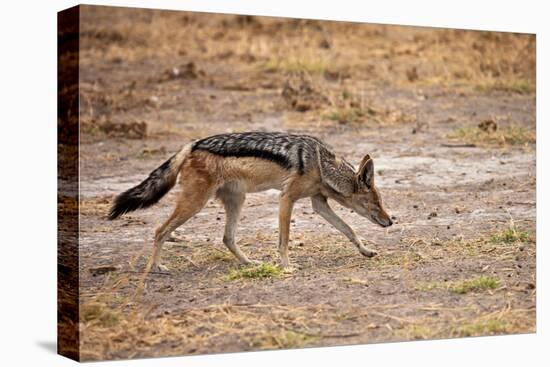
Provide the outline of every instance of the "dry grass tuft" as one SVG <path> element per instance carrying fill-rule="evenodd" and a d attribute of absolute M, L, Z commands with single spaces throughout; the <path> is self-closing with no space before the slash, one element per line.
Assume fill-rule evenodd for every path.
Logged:
<path fill-rule="evenodd" d="M 536 142 L 535 132 L 520 126 L 511 125 L 495 131 L 484 131 L 476 126 L 462 127 L 455 130 L 448 134 L 447 137 L 452 140 L 457 140 L 462 142 L 482 145 L 503 147 L 508 146 L 525 146 Z"/>
<path fill-rule="evenodd" d="M 420 265 L 424 259 L 419 253 L 411 250 L 412 251 L 405 251 L 382 253 L 377 256 L 373 258 L 369 265 L 372 263 L 372 268 L 382 268 L 399 266 L 404 268 L 411 269 Z"/>
<path fill-rule="evenodd" d="M 397 331 L 397 335 L 406 340 L 415 339 L 437 339 L 453 337 L 463 337 L 480 336 L 534 332 L 535 328 L 534 319 L 534 309 L 516 309 L 508 307 L 494 312 L 485 313 L 472 317 L 457 317 L 447 314 L 437 318 L 426 318 L 414 320 L 414 322 L 406 323 Z"/>
<path fill-rule="evenodd" d="M 81 215 L 94 215 L 105 216 L 107 215 L 112 204 L 112 197 L 90 197 L 88 198 L 81 198 L 80 203 L 80 207 L 79 207 Z"/>
<path fill-rule="evenodd" d="M 302 348 L 312 342 L 316 341 L 318 338 L 308 335 L 287 330 L 276 334 L 266 333 L 261 334 L 253 338 L 251 342 L 252 347 L 260 349 L 281 349 Z"/>
<path fill-rule="evenodd" d="M 325 60 L 313 58 L 314 59 L 302 58 L 271 58 L 270 60 L 260 63 L 259 66 L 260 70 L 270 73 L 297 73 L 320 74 L 324 74 L 330 67 L 330 63 Z"/>
<path fill-rule="evenodd" d="M 407 238 L 402 240 L 413 250 L 426 261 L 439 260 L 451 257 L 468 257 L 481 259 L 485 258 L 498 259 L 502 260 L 508 258 L 513 254 L 517 255 L 524 250 L 527 256 L 534 256 L 535 252 L 534 242 L 534 234 L 520 230 L 511 222 L 507 228 L 485 234 L 478 238 L 473 238 L 465 239 L 462 235 L 443 241 L 437 238 L 429 240 L 414 238 Z M 513 244 L 518 246 L 509 246 Z"/>
<path fill-rule="evenodd" d="M 181 312 L 169 314 L 154 314 L 154 306 L 136 308 L 132 305 L 129 311 L 118 313 L 117 323 L 97 323 L 95 317 L 89 320 L 81 320 L 81 351 L 83 360 L 113 359 L 190 354 L 202 354 L 220 350 L 229 351 L 244 351 L 254 349 L 300 348 L 318 343 L 324 334 L 315 331 L 339 326 L 335 318 L 335 308 L 324 305 L 314 305 L 299 307 L 257 304 L 239 306 L 239 305 L 217 304 L 206 307 L 189 308 Z M 220 338 L 228 334 L 233 335 L 229 340 Z M 347 310 L 351 313 L 357 314 L 359 310 Z M 104 304 L 99 307 L 105 309 L 110 307 Z M 127 305 L 133 304 L 129 299 Z"/>
<path fill-rule="evenodd" d="M 234 255 L 227 251 L 221 250 L 214 247 L 207 247 L 204 252 L 200 253 L 200 257 L 204 262 L 213 263 L 221 261 L 226 262 L 234 261 L 236 259 Z"/>
<path fill-rule="evenodd" d="M 360 121 L 365 114 L 363 110 L 357 107 L 351 107 L 347 108 L 335 108 L 329 113 L 325 115 L 327 119 L 339 122 L 340 124 L 352 123 Z"/>
<path fill-rule="evenodd" d="M 236 269 L 232 269 L 223 279 L 230 281 L 244 279 L 257 279 L 276 278 L 282 276 L 283 270 L 280 266 L 264 263 L 256 266 L 248 267 L 244 267 Z"/>
<path fill-rule="evenodd" d="M 80 318 L 82 322 L 87 323 L 92 323 L 100 326 L 101 327 L 113 327 L 118 324 L 120 318 L 118 313 L 109 308 L 106 304 L 98 302 L 93 303 L 88 303 L 83 305 L 80 309 Z"/>
<path fill-rule="evenodd" d="M 453 293 L 461 294 L 465 294 L 471 292 L 480 292 L 486 290 L 495 289 L 500 286 L 500 282 L 497 278 L 490 276 L 481 276 L 476 278 L 459 281 L 453 283 L 449 285 L 448 289 Z"/>

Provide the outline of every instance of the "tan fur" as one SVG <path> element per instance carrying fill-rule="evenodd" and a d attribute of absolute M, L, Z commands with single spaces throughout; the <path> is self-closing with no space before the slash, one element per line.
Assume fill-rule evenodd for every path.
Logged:
<path fill-rule="evenodd" d="M 294 204 L 300 198 L 311 197 L 314 210 L 348 237 L 364 256 L 373 256 L 375 252 L 366 248 L 357 237 L 353 230 L 333 212 L 325 198 L 330 197 L 349 207 L 356 205 L 352 196 L 339 194 L 322 182 L 319 169 L 312 169 L 301 175 L 296 172 L 288 170 L 277 164 L 267 160 L 251 157 L 224 157 L 200 150 L 191 152 L 187 150 L 176 157 L 183 162 L 178 162 L 181 167 L 179 172 L 182 189 L 174 210 L 166 222 L 156 230 L 152 260 L 151 265 L 160 270 L 167 269 L 160 264 L 160 254 L 163 243 L 170 233 L 200 211 L 211 197 L 215 196 L 221 200 L 226 211 L 226 224 L 223 241 L 230 251 L 243 263 L 253 263 L 237 246 L 235 240 L 235 228 L 247 193 L 276 189 L 281 191 L 279 211 L 279 250 L 282 266 L 286 268 L 290 266 L 288 255 L 288 246 L 291 215 Z M 364 159 L 362 166 L 368 160 Z M 366 195 L 359 192 L 358 195 Z"/>

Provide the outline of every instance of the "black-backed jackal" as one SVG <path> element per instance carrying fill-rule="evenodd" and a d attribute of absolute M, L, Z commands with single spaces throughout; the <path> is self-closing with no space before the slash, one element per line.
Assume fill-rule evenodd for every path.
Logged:
<path fill-rule="evenodd" d="M 383 227 L 392 226 L 392 220 L 383 208 L 380 196 L 375 186 L 373 161 L 368 154 L 362 160 L 357 171 L 348 162 L 334 154 L 329 146 L 312 136 L 281 133 L 248 132 L 216 135 L 190 143 L 151 173 L 145 181 L 116 197 L 108 218 L 114 219 L 125 213 L 156 204 L 174 185 L 179 174 L 182 190 L 173 213 L 156 231 L 153 254 L 149 265 L 156 269 L 167 270 L 159 261 L 162 244 L 172 232 L 200 211 L 211 197 L 216 196 L 223 203 L 226 213 L 226 222 L 223 242 L 242 264 L 254 263 L 238 247 L 235 240 L 236 225 L 247 193 L 276 189 L 281 191 L 279 209 L 279 250 L 282 266 L 287 269 L 290 265 L 288 255 L 289 230 L 293 205 L 299 198 L 310 197 L 314 211 L 320 215 L 341 232 L 357 247 L 361 254 L 372 258 L 376 253 L 364 246 L 351 227 L 335 214 L 327 202 L 328 197 Z"/>

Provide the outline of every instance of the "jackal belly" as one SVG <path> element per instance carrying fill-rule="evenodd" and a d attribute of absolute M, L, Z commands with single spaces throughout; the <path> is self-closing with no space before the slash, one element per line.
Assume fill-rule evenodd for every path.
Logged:
<path fill-rule="evenodd" d="M 222 173 L 224 182 L 236 183 L 244 191 L 248 193 L 257 192 L 273 189 L 281 190 L 285 182 L 292 173 L 288 170 L 273 162 L 264 159 L 249 157 L 242 157 L 238 158 L 232 157 L 226 157 L 222 159 L 220 173 Z"/>

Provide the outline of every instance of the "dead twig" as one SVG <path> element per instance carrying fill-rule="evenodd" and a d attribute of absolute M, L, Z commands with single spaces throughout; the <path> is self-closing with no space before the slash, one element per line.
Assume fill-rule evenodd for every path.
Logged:
<path fill-rule="evenodd" d="M 173 276 L 172 275 L 171 273 L 164 272 L 148 271 L 150 272 L 144 271 L 137 271 L 128 270 L 124 271 L 120 271 L 119 273 L 138 274 L 157 274 L 169 276 Z"/>
<path fill-rule="evenodd" d="M 307 336 L 313 337 L 330 338 L 345 338 L 359 336 L 363 334 L 359 332 L 342 334 L 329 334 L 318 332 L 317 333 L 308 331 L 291 328 L 283 326 L 284 329 L 300 334 Z"/>
<path fill-rule="evenodd" d="M 473 148 L 477 147 L 477 145 L 472 143 L 458 144 L 441 143 L 440 145 L 441 147 L 454 148 Z"/>

